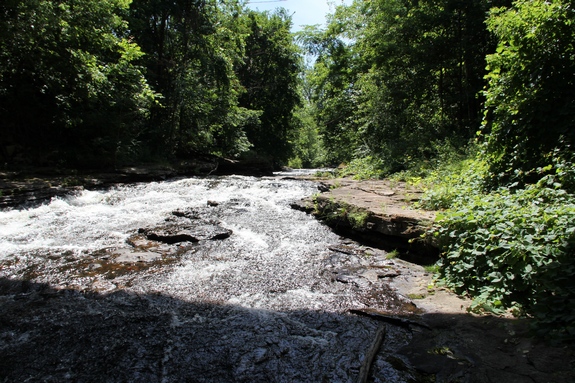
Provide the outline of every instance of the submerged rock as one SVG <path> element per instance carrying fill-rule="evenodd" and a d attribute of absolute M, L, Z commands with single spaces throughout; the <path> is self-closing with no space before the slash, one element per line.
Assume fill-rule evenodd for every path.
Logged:
<path fill-rule="evenodd" d="M 120 249 L 115 253 L 119 255 L 114 259 L 115 262 L 120 263 L 150 262 L 158 261 L 162 256 L 160 253 L 148 251 L 133 251 L 130 249 Z"/>

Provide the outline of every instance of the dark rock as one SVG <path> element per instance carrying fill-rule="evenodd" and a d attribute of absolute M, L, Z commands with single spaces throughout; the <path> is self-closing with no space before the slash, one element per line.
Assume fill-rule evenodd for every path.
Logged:
<path fill-rule="evenodd" d="M 573 369 L 574 366 L 564 360 L 563 357 L 565 351 L 559 347 L 555 348 L 551 348 L 547 345 L 541 343 L 535 346 L 529 353 L 525 353 L 530 363 L 539 371 L 547 373 L 560 372 L 567 372 Z"/>
<path fill-rule="evenodd" d="M 178 172 L 179 174 L 188 175 L 196 175 L 200 176 L 204 175 L 209 175 L 215 172 L 218 168 L 218 157 L 214 156 L 206 155 L 194 155 L 180 161 L 177 166 Z"/>
<path fill-rule="evenodd" d="M 175 225 L 171 227 L 167 226 L 150 229 L 140 229 L 143 234 L 150 240 L 157 241 L 169 244 L 173 244 L 183 242 L 199 242 L 200 239 L 193 235 L 190 229 L 185 228 Z"/>
<path fill-rule="evenodd" d="M 139 233 L 145 235 L 147 239 L 168 244 L 173 244 L 183 242 L 190 242 L 195 243 L 204 240 L 219 240 L 229 238 L 233 232 L 216 224 L 208 222 L 204 222 L 192 225 L 188 224 L 170 223 L 166 225 L 153 228 L 145 228 L 139 229 Z"/>
<path fill-rule="evenodd" d="M 234 174 L 260 176 L 273 176 L 273 165 L 268 159 L 256 158 L 241 161 L 224 159 L 215 156 L 194 154 L 167 166 L 153 165 L 137 165 L 105 170 L 85 170 L 49 168 L 28 168 L 7 172 L 0 172 L 0 208 L 27 207 L 38 205 L 44 203 L 54 197 L 69 195 L 83 189 L 99 189 L 112 187 L 119 184 L 142 182 L 161 181 L 180 176 L 205 176 L 213 174 L 226 175 Z"/>
<path fill-rule="evenodd" d="M 330 187 L 324 183 L 320 182 L 318 185 L 318 190 L 321 192 L 328 192 L 330 189 Z"/>
<path fill-rule="evenodd" d="M 329 250 L 340 253 L 351 255 L 359 255 L 363 253 L 356 247 L 352 246 L 341 245 L 337 245 L 335 246 L 331 246 L 330 245 Z"/>
<path fill-rule="evenodd" d="M 184 210 L 177 210 L 172 212 L 172 215 L 179 218 L 185 218 L 193 220 L 198 219 L 200 218 L 199 213 L 196 211 L 192 209 L 188 209 Z"/>
<path fill-rule="evenodd" d="M 217 233 L 208 239 L 212 240 L 222 240 L 230 237 L 233 232 L 232 230 L 226 229 L 222 229 L 224 230 L 218 233 Z"/>
<path fill-rule="evenodd" d="M 376 273 L 378 278 L 394 278 L 400 275 L 401 273 L 396 269 L 388 267 L 385 267 L 381 268 L 377 268 L 377 269 Z"/>
<path fill-rule="evenodd" d="M 177 172 L 172 168 L 156 166 L 136 166 L 132 167 L 128 167 L 117 169 L 115 173 L 118 178 L 124 183 L 141 182 L 163 180 L 176 176 Z"/>

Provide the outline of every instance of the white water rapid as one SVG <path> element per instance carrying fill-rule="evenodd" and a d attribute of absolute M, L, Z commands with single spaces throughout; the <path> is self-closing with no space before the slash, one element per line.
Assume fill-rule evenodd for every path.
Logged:
<path fill-rule="evenodd" d="M 348 314 L 349 309 L 386 306 L 386 298 L 377 281 L 342 276 L 340 268 L 383 267 L 388 263 L 383 252 L 367 253 L 342 243 L 342 239 L 307 214 L 291 209 L 289 203 L 318 192 L 314 182 L 233 176 L 229 177 L 190 178 L 115 187 L 109 190 L 85 191 L 32 208 L 0 211 L 0 276 L 4 309 L 0 321 L 11 324 L 0 330 L 0 355 L 10 367 L 3 377 L 9 381 L 27 378 L 31 381 L 254 382 L 355 382 L 378 325 L 377 321 Z M 176 222 L 200 238 L 190 242 L 157 243 L 141 237 L 144 229 L 156 228 Z M 382 358 L 374 375 L 374 381 L 403 381 L 400 375 Z M 193 231 L 198 222 L 229 234 L 217 238 Z M 142 262 L 124 256 L 149 257 Z M 32 364 L 36 370 L 25 369 Z"/>

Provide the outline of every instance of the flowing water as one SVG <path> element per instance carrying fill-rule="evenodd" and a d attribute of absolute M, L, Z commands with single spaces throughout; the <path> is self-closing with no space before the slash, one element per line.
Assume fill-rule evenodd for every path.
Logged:
<path fill-rule="evenodd" d="M 0 381 L 196 382 L 355 382 L 380 323 L 372 319 L 349 314 L 350 309 L 372 308 L 392 311 L 403 304 L 388 288 L 376 271 L 392 267 L 384 252 L 344 241 L 310 216 L 290 208 L 290 203 L 318 192 L 313 182 L 286 179 L 231 176 L 181 179 L 116 187 L 110 190 L 84 191 L 32 208 L 0 211 Z M 400 382 L 409 378 L 394 369 L 385 354 L 400 346 L 407 335 L 399 329 L 389 328 L 386 342 L 372 370 L 373 381 Z M 193 240 L 153 241 L 148 230 L 163 233 L 175 228 L 193 236 Z"/>

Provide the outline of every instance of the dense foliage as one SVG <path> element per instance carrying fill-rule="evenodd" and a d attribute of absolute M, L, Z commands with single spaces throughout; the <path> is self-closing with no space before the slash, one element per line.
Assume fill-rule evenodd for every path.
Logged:
<path fill-rule="evenodd" d="M 134 63 L 142 54 L 139 47 L 128 36 L 128 26 L 121 15 L 126 13 L 129 4 L 126 0 L 81 1 L 54 1 L 40 0 L 24 1 L 8 0 L 0 4 L 0 137 L 3 160 L 9 162 L 16 156 L 21 156 L 36 163 L 91 162 L 96 155 L 100 160 L 111 161 L 137 138 L 146 117 L 147 111 L 153 100 L 153 93 L 146 82 L 142 69 Z"/>
<path fill-rule="evenodd" d="M 248 11 L 238 1 L 196 0 L 36 0 L 27 1 L 7 0 L 0 3 L 0 150 L 3 162 L 10 164 L 107 167 L 135 161 L 171 160 L 201 153 L 234 156 L 249 150 L 281 163 L 287 161 L 292 149 L 289 139 L 298 126 L 294 113 L 299 101 L 298 88 L 300 67 L 300 58 L 290 32 L 290 17 L 284 12 L 271 14 Z"/>
<path fill-rule="evenodd" d="M 315 84 L 314 99 L 318 110 L 317 123 L 333 162 L 346 162 L 368 156 L 380 159 L 383 174 L 408 168 L 414 161 L 434 158 L 436 144 L 447 139 L 456 145 L 463 144 L 475 135 L 482 117 L 481 104 L 483 100 L 480 92 L 486 84 L 485 77 L 486 54 L 495 52 L 495 42 L 485 24 L 485 15 L 492 5 L 504 5 L 508 2 L 479 1 L 467 2 L 452 0 L 414 2 L 394 0 L 357 1 L 350 7 L 339 7 L 325 31 L 308 29 L 301 39 L 308 51 L 318 55 L 312 80 Z"/>
<path fill-rule="evenodd" d="M 575 20 L 575 11 L 568 1 L 516 1 L 513 8 L 492 10 L 488 25 L 499 39 L 497 51 L 488 57 L 489 68 L 486 109 L 481 136 L 483 144 L 475 158 L 465 160 L 465 172 L 457 176 L 452 172 L 428 193 L 425 203 L 449 209 L 439 217 L 435 233 L 445 250 L 441 272 L 442 279 L 451 287 L 474 297 L 475 307 L 494 311 L 515 308 L 518 313 L 534 316 L 538 331 L 565 340 L 575 339 L 575 189 L 575 168 L 571 146 L 575 130 L 573 80 L 575 73 L 575 35 L 572 27 Z"/>
<path fill-rule="evenodd" d="M 539 176 L 535 170 L 550 164 L 551 152 L 559 146 L 568 152 L 575 139 L 575 10 L 573 2 L 561 0 L 538 1 L 516 1 L 511 9 L 495 8 L 488 21 L 489 29 L 498 37 L 499 43 L 496 52 L 488 56 L 489 71 L 484 129 L 487 143 L 486 154 L 489 162 L 492 184 L 503 184 L 507 182 L 535 182 Z"/>
<path fill-rule="evenodd" d="M 244 61 L 238 68 L 238 74 L 241 82 L 247 90 L 240 98 L 240 105 L 248 109 L 260 111 L 261 115 L 260 119 L 246 126 L 247 137 L 254 146 L 259 154 L 270 157 L 281 163 L 285 163 L 292 156 L 292 148 L 290 144 L 292 132 L 297 126 L 297 121 L 294 114 L 296 109 L 300 104 L 300 95 L 298 91 L 299 75 L 301 68 L 301 60 L 298 49 L 293 44 L 290 32 L 291 22 L 285 11 L 281 11 L 274 15 L 268 15 L 255 12 L 250 12 L 247 16 L 247 26 L 249 30 L 249 35 L 246 40 L 246 52 Z"/>
<path fill-rule="evenodd" d="M 387 0 L 365 1 L 356 0 L 353 6 L 338 8 L 326 30 L 309 29 L 300 36 L 301 44 L 317 56 L 314 72 L 309 76 L 318 129 L 333 162 L 349 162 L 346 173 L 361 177 L 380 176 L 407 169 L 403 175 L 428 187 L 422 206 L 441 210 L 434 233 L 444 252 L 441 262 L 441 280 L 460 293 L 474 297 L 474 309 L 500 312 L 512 308 L 516 313 L 535 317 L 539 331 L 565 339 L 575 339 L 575 241 L 575 168 L 572 162 L 572 148 L 575 131 L 575 9 L 571 1 L 415 1 Z"/>
<path fill-rule="evenodd" d="M 162 95 L 162 99 L 152 110 L 146 141 L 157 143 L 150 150 L 162 155 L 184 155 L 203 148 L 213 151 L 219 149 L 225 152 L 240 150 L 247 145 L 242 127 L 252 118 L 258 118 L 251 113 L 238 107 L 238 93 L 242 90 L 232 68 L 241 58 L 243 45 L 241 25 L 230 21 L 224 9 L 210 1 L 193 1 L 136 0 L 132 3 L 129 21 L 135 40 L 146 54 L 142 61 L 146 68 L 147 77 L 152 87 Z"/>
<path fill-rule="evenodd" d="M 552 165 L 537 171 L 542 176 L 538 182 L 519 189 L 508 187 L 499 187 L 488 193 L 482 192 L 479 186 L 488 169 L 486 162 L 482 160 L 465 160 L 462 174 L 455 174 L 448 170 L 449 180 L 432 189 L 423 203 L 433 207 L 448 206 L 449 209 L 440 213 L 433 233 L 445 252 L 440 262 L 440 275 L 444 283 L 459 293 L 468 294 L 474 298 L 472 309 L 499 313 L 511 308 L 518 314 L 534 316 L 541 334 L 552 334 L 554 338 L 573 339 L 575 335 L 575 218 L 575 196 L 565 189 L 565 185 L 573 180 L 574 164 L 557 155 Z"/>

